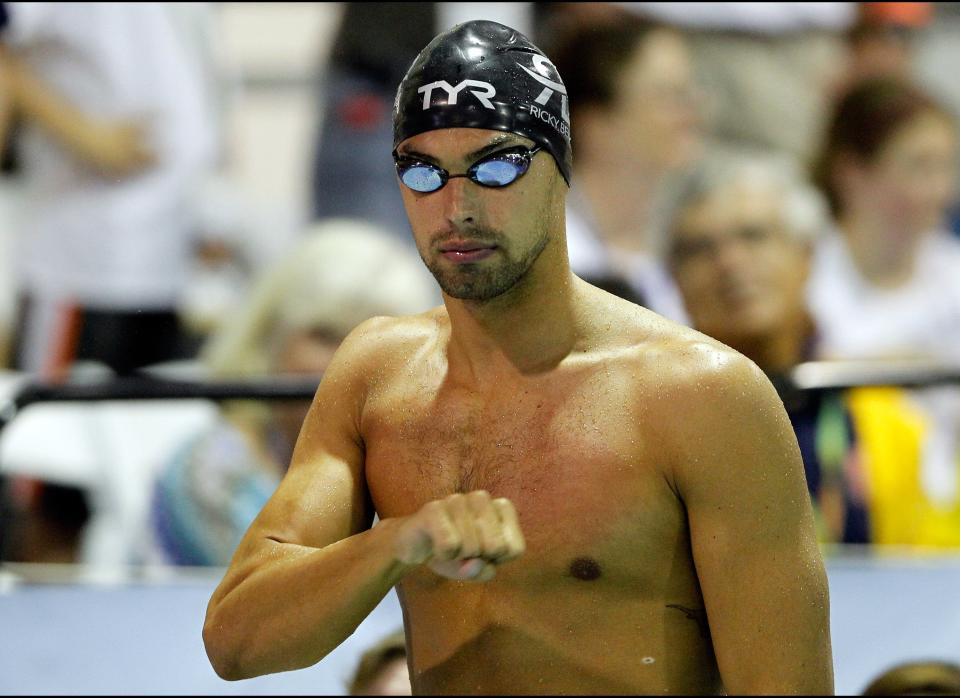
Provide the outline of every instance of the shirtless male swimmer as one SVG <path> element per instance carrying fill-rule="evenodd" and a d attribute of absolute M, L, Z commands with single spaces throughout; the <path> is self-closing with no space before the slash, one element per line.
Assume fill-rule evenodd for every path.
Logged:
<path fill-rule="evenodd" d="M 563 216 L 571 162 L 565 90 L 553 66 L 524 36 L 500 24 L 475 20 L 437 36 L 418 56 L 400 86 L 394 112 L 397 172 L 418 251 L 444 291 L 444 305 L 414 318 L 377 318 L 360 325 L 343 343 L 319 386 L 285 478 L 248 531 L 208 606 L 203 638 L 216 673 L 229 680 L 309 667 L 344 641 L 396 584 L 403 609 L 413 690 L 418 694 L 748 694 L 829 694 L 833 691 L 828 592 L 797 442 L 777 394 L 754 363 L 714 340 L 588 285 L 570 273 Z"/>

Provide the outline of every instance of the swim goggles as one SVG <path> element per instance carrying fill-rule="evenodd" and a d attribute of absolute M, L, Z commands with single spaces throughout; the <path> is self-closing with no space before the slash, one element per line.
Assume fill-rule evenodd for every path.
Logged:
<path fill-rule="evenodd" d="M 415 191 L 422 193 L 429 193 L 439 190 L 452 178 L 465 177 L 482 186 L 495 188 L 504 187 L 512 183 L 526 173 L 534 156 L 542 147 L 538 146 L 531 149 L 524 146 L 518 146 L 486 156 L 470 166 L 465 174 L 452 175 L 446 170 L 437 166 L 412 157 L 400 155 L 395 151 L 393 155 L 399 177 L 406 186 Z"/>

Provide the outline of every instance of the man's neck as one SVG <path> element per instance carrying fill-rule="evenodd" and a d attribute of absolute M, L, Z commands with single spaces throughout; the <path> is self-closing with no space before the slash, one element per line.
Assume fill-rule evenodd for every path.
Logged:
<path fill-rule="evenodd" d="M 491 385 L 505 375 L 514 374 L 530 375 L 546 371 L 556 366 L 580 344 L 584 333 L 578 310 L 578 282 L 569 269 L 565 246 L 554 241 L 544 251 L 527 274 L 511 289 L 497 298 L 482 302 L 460 300 L 443 295 L 451 325 L 448 357 L 451 373 L 480 386 Z"/>

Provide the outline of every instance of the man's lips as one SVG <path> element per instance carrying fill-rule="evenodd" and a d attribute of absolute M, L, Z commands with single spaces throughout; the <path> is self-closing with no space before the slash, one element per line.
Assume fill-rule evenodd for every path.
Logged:
<path fill-rule="evenodd" d="M 473 263 L 488 258 L 494 254 L 496 248 L 479 248 L 481 249 L 463 250 L 450 250 L 441 252 L 443 257 L 455 263 Z"/>
<path fill-rule="evenodd" d="M 492 249 L 496 247 L 496 244 L 476 241 L 472 240 L 455 240 L 446 242 L 440 245 L 440 250 L 442 253 L 454 251 L 455 252 L 470 252 L 485 249 Z"/>
<path fill-rule="evenodd" d="M 497 248 L 496 244 L 467 240 L 459 240 L 443 243 L 439 248 L 442 256 L 455 263 L 470 263 L 479 261 L 492 255 Z"/>

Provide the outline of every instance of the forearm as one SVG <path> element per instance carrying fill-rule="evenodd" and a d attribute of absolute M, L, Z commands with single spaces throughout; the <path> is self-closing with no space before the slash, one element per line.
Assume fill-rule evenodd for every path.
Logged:
<path fill-rule="evenodd" d="M 39 80 L 21 60 L 6 49 L 0 48 L 0 61 L 6 77 L 5 83 L 12 108 L 43 130 L 67 149 L 81 157 L 86 155 L 86 130 L 88 121 L 87 117 Z"/>
<path fill-rule="evenodd" d="M 221 677 L 232 680 L 306 667 L 315 664 L 347 638 L 411 567 L 395 560 L 395 526 L 391 520 L 385 520 L 372 529 L 319 549 L 273 542 L 251 570 L 229 573 L 211 600 L 204 628 L 204 640 L 211 663 Z"/>

